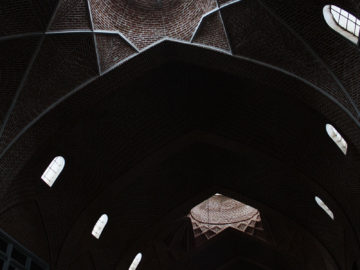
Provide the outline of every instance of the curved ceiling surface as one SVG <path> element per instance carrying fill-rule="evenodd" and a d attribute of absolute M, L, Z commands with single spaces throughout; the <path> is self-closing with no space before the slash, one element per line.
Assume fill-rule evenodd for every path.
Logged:
<path fill-rule="evenodd" d="M 328 27 L 321 14 L 326 1 L 266 1 L 183 0 L 35 1 L 13 0 L 0 3 L 0 44 L 1 50 L 0 77 L 0 164 L 1 191 L 0 227 L 49 263 L 51 269 L 127 269 L 138 252 L 144 254 L 138 269 L 236 269 L 241 266 L 256 269 L 350 269 L 359 255 L 360 217 L 359 148 L 360 150 L 359 93 L 360 52 L 357 45 L 347 41 Z M 192 208 L 218 192 L 261 211 L 265 237 L 259 240 L 229 229 L 199 247 L 194 244 L 191 222 L 186 216 Z M 56 155 L 64 157 L 66 165 L 50 190 L 41 180 L 41 175 Z M 348 142 L 348 150 L 345 156 L 327 135 L 325 127 L 329 122 Z M 104 212 L 110 217 L 99 240 L 91 236 L 92 227 Z M 331 2 L 359 17 L 360 6 L 355 0 Z M 318 195 L 335 214 L 332 221 L 313 200 Z"/>

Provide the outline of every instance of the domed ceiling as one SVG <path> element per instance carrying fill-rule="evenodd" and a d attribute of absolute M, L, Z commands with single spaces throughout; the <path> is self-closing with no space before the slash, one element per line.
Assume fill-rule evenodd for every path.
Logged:
<path fill-rule="evenodd" d="M 127 269 L 138 252 L 142 252 L 142 260 L 137 269 L 272 269 L 355 269 L 360 252 L 360 129 L 360 47 L 340 36 L 326 24 L 321 11 L 328 1 L 229 0 L 5 0 L 0 2 L 0 199 L 0 228 L 50 264 L 50 269 Z M 193 225 L 188 215 L 193 208 L 211 197 L 216 192 L 261 212 L 260 239 L 230 227 L 198 245 L 194 236 Z M 61 155 L 66 161 L 63 171 L 51 189 L 40 178 L 51 161 Z M 325 126 L 329 122 L 346 140 L 348 148 L 345 156 L 327 135 Z M 353 0 L 335 0 L 331 3 L 360 18 L 360 4 Z M 91 236 L 91 230 L 100 216 L 106 213 L 110 218 L 99 240 Z M 314 196 L 319 196 L 335 215 L 334 221 L 315 203 Z"/>

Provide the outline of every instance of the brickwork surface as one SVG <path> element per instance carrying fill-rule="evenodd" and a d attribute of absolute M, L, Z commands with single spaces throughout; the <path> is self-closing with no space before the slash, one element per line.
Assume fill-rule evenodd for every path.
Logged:
<path fill-rule="evenodd" d="M 56 7 L 58 0 L 13 0 L 9 1 L 3 0 L 0 3 L 0 36 L 12 35 L 16 34 L 32 32 L 43 31 L 45 30 Z"/>
<path fill-rule="evenodd" d="M 89 78 L 97 74 L 97 69 L 96 58 L 92 35 L 88 34 L 76 35 L 70 34 L 68 35 L 56 35 L 48 36 L 44 42 L 40 53 L 38 56 L 21 92 L 10 118 L 6 129 L 0 141 L 0 148 L 4 148 L 9 141 L 23 128 L 33 119 L 60 98 Z"/>
<path fill-rule="evenodd" d="M 219 6 L 221 6 L 234 0 L 217 0 Z"/>
<path fill-rule="evenodd" d="M 89 13 L 89 11 L 86 0 L 62 0 L 56 14 L 53 22 L 49 30 L 55 30 L 76 29 L 91 29 L 91 23 Z"/>
<path fill-rule="evenodd" d="M 194 37 L 193 42 L 200 43 L 206 45 L 215 47 L 226 50 L 230 50 L 229 45 L 225 31 L 224 26 L 221 20 L 220 13 L 216 12 L 209 15 L 204 18 L 195 36 Z"/>
<path fill-rule="evenodd" d="M 163 14 L 164 18 L 164 22 L 166 29 L 166 35 L 173 38 L 186 40 L 189 41 L 192 35 L 201 19 L 202 15 L 217 7 L 215 1 L 211 0 L 200 0 L 198 1 L 178 1 L 178 4 L 172 8 L 168 8 L 164 9 Z"/>
<path fill-rule="evenodd" d="M 138 52 L 117 34 L 112 35 L 108 34 L 96 34 L 97 45 L 98 47 L 98 51 L 100 59 L 101 72 L 102 72 L 110 68 L 114 65 L 132 54 Z"/>
<path fill-rule="evenodd" d="M 187 1 L 163 1 L 161 6 L 154 1 L 129 1 L 121 0 L 99 1 L 91 0 L 91 5 L 95 28 L 106 30 L 118 30 L 133 42 L 137 47 L 141 49 L 148 46 L 164 37 L 169 37 L 179 39 L 190 40 L 191 37 L 204 13 L 208 12 L 216 7 L 215 0 Z"/>
<path fill-rule="evenodd" d="M 89 0 L 96 29 L 119 31 L 126 39 L 115 33 L 46 34 L 28 75 L 25 71 L 57 5 L 58 0 L 4 0 L 0 5 L 0 85 L 0 115 L 2 124 L 12 102 L 14 107 L 0 140 L 0 196 L 1 200 L 0 223 L 53 265 L 61 264 L 65 270 L 78 256 L 86 259 L 77 269 L 83 269 L 91 250 L 100 269 L 114 269 L 120 254 L 125 254 L 140 232 L 147 230 L 165 214 L 184 202 L 185 195 L 189 200 L 213 183 L 222 185 L 268 205 L 315 235 L 345 270 L 343 263 L 355 256 L 345 251 L 360 234 L 359 168 L 360 130 L 357 125 L 358 114 L 351 102 L 360 107 L 360 50 L 328 27 L 322 16 L 322 8 L 328 1 L 242 0 L 205 17 L 199 27 L 202 16 L 216 7 L 216 1 L 210 0 Z M 50 30 L 91 29 L 86 0 L 62 0 Z M 167 146 L 177 146 L 179 140 L 200 131 L 206 134 L 198 140 L 209 145 L 208 137 L 215 136 L 221 138 L 214 145 L 216 152 L 204 147 L 197 156 L 192 144 L 187 148 L 179 143 L 184 152 L 169 153 L 154 171 L 143 171 L 139 178 L 127 174 L 143 170 L 146 159 L 159 158 L 159 151 L 168 151 Z M 67 166 L 51 191 L 39 177 L 54 155 L 66 156 Z M 96 220 L 100 206 L 114 213 L 104 241 L 91 242 L 91 226 Z M 125 39 L 143 49 L 166 36 L 188 42 L 199 26 L 193 41 L 204 46 L 193 46 L 185 42 L 165 41 L 139 53 L 107 73 L 98 76 L 98 63 L 104 72 L 136 52 Z M 333 123 L 349 143 L 349 151 L 346 158 L 327 136 L 324 127 L 327 122 Z M 324 187 L 323 197 L 342 203 L 330 205 L 337 217 L 333 223 L 314 203 L 313 194 L 321 191 Z M 360 17 L 358 0 L 334 0 L 333 3 Z M 275 235 L 290 245 L 294 238 L 286 227 L 275 227 Z M 203 48 L 205 45 L 233 51 L 233 55 Z M 126 185 L 125 178 L 141 182 L 141 186 Z M 137 202 L 135 211 L 127 204 L 132 200 Z M 106 189 L 111 189 L 113 197 L 101 194 Z M 14 99 L 23 79 L 24 85 L 18 97 Z M 157 196 L 162 189 L 165 203 Z M 76 89 L 93 77 L 92 83 Z M 221 7 L 229 0 L 218 0 Z M 22 33 L 40 32 L 25 37 Z M 251 149 L 243 155 L 245 147 Z"/>
<path fill-rule="evenodd" d="M 0 43 L 0 90 L 0 124 L 2 124 L 4 120 L 5 115 L 9 108 L 12 100 L 19 86 L 22 79 L 23 75 L 29 64 L 31 58 L 39 41 L 39 37 L 31 37 L 29 38 L 23 39 L 21 43 L 16 40 L 11 40 L 4 42 Z"/>
<path fill-rule="evenodd" d="M 306 79 L 315 85 L 322 88 L 339 101 L 355 115 L 356 113 L 344 93 L 339 87 L 329 73 L 325 66 L 320 63 L 304 46 L 301 42 L 294 37 L 287 29 L 278 22 L 260 5 L 257 2 L 244 0 L 234 5 L 224 8 L 222 11 L 224 22 L 229 35 L 230 43 L 232 47 L 233 53 L 262 61 L 284 69 Z M 258 21 L 266 22 L 259 25 Z"/>
<path fill-rule="evenodd" d="M 298 1 L 293 5 L 288 2 L 263 0 L 266 5 L 274 14 L 280 18 L 302 37 L 303 40 L 310 44 L 312 49 L 323 61 L 340 81 L 345 88 L 358 107 L 360 106 L 360 85 L 359 81 L 360 67 L 360 55 L 359 51 L 354 44 L 344 38 L 333 30 L 329 28 L 322 16 L 322 7 L 330 3 L 324 0 L 314 2 L 310 9 L 305 1 Z M 338 0 L 331 3 L 345 9 L 360 19 L 360 6 L 359 1 L 344 1 Z"/>

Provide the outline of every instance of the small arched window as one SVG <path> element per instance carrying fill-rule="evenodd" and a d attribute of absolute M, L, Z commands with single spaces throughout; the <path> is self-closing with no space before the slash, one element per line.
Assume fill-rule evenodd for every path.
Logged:
<path fill-rule="evenodd" d="M 138 253 L 135 257 L 131 265 L 130 264 L 129 270 L 136 270 L 136 269 L 138 266 L 142 258 L 142 254 L 140 253 Z"/>
<path fill-rule="evenodd" d="M 92 235 L 96 238 L 99 239 L 108 221 L 108 216 L 105 214 L 103 214 L 98 220 L 95 225 L 92 231 Z"/>
<path fill-rule="evenodd" d="M 47 168 L 41 177 L 41 178 L 45 183 L 51 187 L 54 183 L 62 171 L 65 165 L 65 159 L 61 156 L 56 156 Z"/>
<path fill-rule="evenodd" d="M 348 146 L 346 141 L 345 140 L 337 130 L 330 124 L 326 124 L 326 130 L 329 136 L 336 144 L 344 154 L 345 155 L 346 155 Z"/>
<path fill-rule="evenodd" d="M 334 5 L 326 5 L 323 9 L 323 13 L 325 20 L 330 27 L 337 32 L 351 41 L 356 44 L 358 43 L 360 28 L 360 20 L 353 15 L 342 9 Z"/>
<path fill-rule="evenodd" d="M 331 219 L 334 220 L 334 215 L 333 213 L 329 208 L 319 197 L 315 196 L 315 200 L 318 205 L 325 211 L 328 216 L 330 216 Z"/>

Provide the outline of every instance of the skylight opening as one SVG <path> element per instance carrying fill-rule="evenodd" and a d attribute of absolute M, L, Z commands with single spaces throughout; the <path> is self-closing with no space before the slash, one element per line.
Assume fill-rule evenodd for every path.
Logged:
<path fill-rule="evenodd" d="M 360 31 L 360 20 L 353 15 L 342 9 L 334 5 L 326 5 L 323 9 L 323 13 L 325 20 L 330 27 L 334 30 L 354 43 L 357 44 L 358 42 Z"/>
<path fill-rule="evenodd" d="M 92 235 L 96 238 L 99 239 L 108 221 L 108 216 L 105 214 L 103 214 L 98 220 L 95 225 L 92 231 Z"/>
<path fill-rule="evenodd" d="M 142 257 L 142 253 L 138 253 L 135 257 L 132 263 L 129 268 L 129 270 L 136 270 L 141 261 Z"/>
<path fill-rule="evenodd" d="M 61 156 L 56 156 L 47 168 L 41 177 L 41 178 L 48 186 L 52 187 L 52 186 L 62 171 L 65 165 L 65 159 Z"/>
<path fill-rule="evenodd" d="M 333 213 L 329 208 L 319 197 L 315 196 L 315 200 L 317 204 L 321 207 L 332 220 L 334 220 L 334 215 Z"/>
<path fill-rule="evenodd" d="M 343 153 L 345 155 L 347 154 L 347 150 L 348 146 L 346 141 L 345 140 L 337 130 L 330 124 L 326 124 L 326 130 L 330 138 L 333 140 Z"/>

